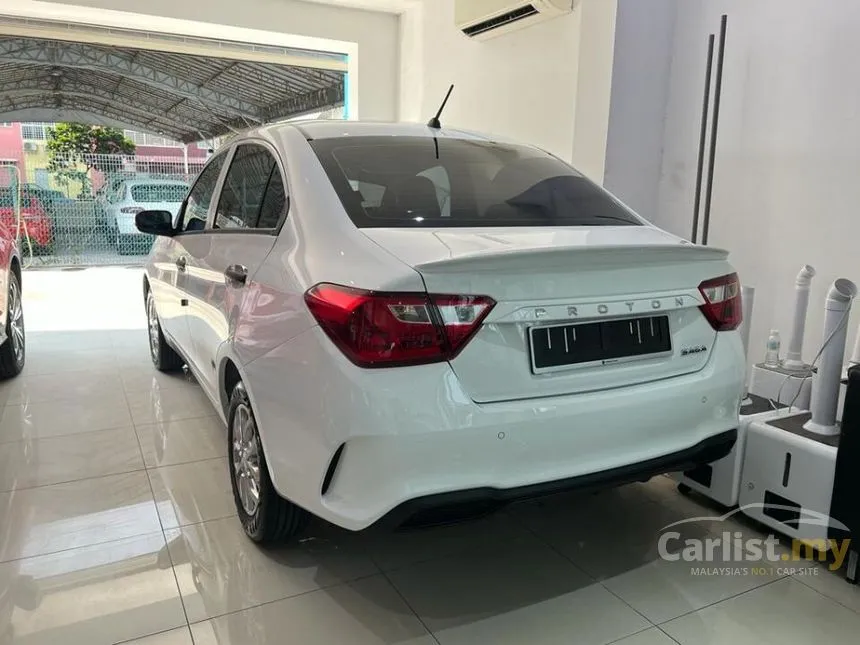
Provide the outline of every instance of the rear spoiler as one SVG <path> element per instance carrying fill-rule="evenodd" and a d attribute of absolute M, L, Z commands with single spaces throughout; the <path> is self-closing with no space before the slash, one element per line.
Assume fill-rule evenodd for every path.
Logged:
<path fill-rule="evenodd" d="M 625 266 L 629 267 L 642 266 L 680 264 L 698 261 L 725 261 L 730 253 L 724 249 L 687 244 L 651 244 L 647 245 L 553 246 L 504 250 L 485 250 L 465 253 L 452 258 L 414 265 L 417 270 L 431 273 L 480 272 L 493 272 L 501 269 L 534 268 L 537 263 L 544 268 L 557 267 L 569 270 L 582 269 L 595 269 Z"/>

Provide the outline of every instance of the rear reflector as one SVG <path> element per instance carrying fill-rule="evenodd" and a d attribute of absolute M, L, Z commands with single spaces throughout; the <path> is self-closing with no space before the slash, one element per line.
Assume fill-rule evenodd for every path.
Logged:
<path fill-rule="evenodd" d="M 310 311 L 323 329 L 341 351 L 355 364 L 364 367 L 388 367 L 429 363 L 450 360 L 463 348 L 495 304 L 492 299 L 484 296 L 375 292 L 324 283 L 311 288 L 305 295 L 305 301 Z"/>
<path fill-rule="evenodd" d="M 738 275 L 734 273 L 705 281 L 699 285 L 699 290 L 705 300 L 705 304 L 701 305 L 700 309 L 711 325 L 717 331 L 734 330 L 739 326 L 742 320 L 741 289 Z"/>

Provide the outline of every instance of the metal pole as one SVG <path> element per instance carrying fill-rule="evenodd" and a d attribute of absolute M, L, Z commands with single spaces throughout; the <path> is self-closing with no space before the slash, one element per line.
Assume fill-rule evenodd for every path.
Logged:
<path fill-rule="evenodd" d="M 714 99 L 714 106 L 710 142 L 708 172 L 703 217 L 702 245 L 707 245 L 708 239 L 713 182 L 714 166 L 721 96 L 722 78 L 726 35 L 727 17 L 724 13 L 721 19 L 720 33 L 717 60 Z"/>
<path fill-rule="evenodd" d="M 709 34 L 702 112 L 698 154 L 692 228 L 691 241 L 696 244 L 698 233 L 699 217 L 704 160 L 704 153 L 706 138 L 708 114 L 709 109 L 711 80 L 715 37 Z"/>

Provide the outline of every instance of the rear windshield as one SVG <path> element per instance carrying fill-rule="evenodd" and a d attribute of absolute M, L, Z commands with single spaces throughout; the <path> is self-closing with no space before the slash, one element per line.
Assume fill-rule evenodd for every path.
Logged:
<path fill-rule="evenodd" d="M 179 184 L 141 184 L 131 186 L 131 196 L 133 201 L 142 203 L 169 202 L 182 202 L 188 190 L 187 186 Z"/>
<path fill-rule="evenodd" d="M 399 137 L 353 137 L 314 140 L 310 142 L 352 221 L 360 228 L 385 227 L 642 226 L 642 221 L 607 192 L 558 159 L 535 148 L 484 141 L 444 138 Z"/>
<path fill-rule="evenodd" d="M 26 189 L 21 190 L 19 195 L 18 190 L 13 188 L 0 188 L 0 207 L 7 208 L 16 206 L 19 202 L 22 207 L 34 207 L 33 202 L 40 204 L 42 203 L 38 195 L 33 192 Z"/>

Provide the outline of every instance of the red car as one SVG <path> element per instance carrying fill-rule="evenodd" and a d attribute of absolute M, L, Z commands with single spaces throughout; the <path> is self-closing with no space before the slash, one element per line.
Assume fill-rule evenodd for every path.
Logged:
<path fill-rule="evenodd" d="M 34 253 L 43 253 L 51 248 L 53 237 L 51 220 L 45 208 L 39 199 L 34 195 L 25 190 L 21 195 L 21 222 L 20 239 L 29 236 Z M 0 223 L 11 233 L 14 240 L 14 233 L 18 224 L 16 214 L 14 188 L 0 188 Z"/>

